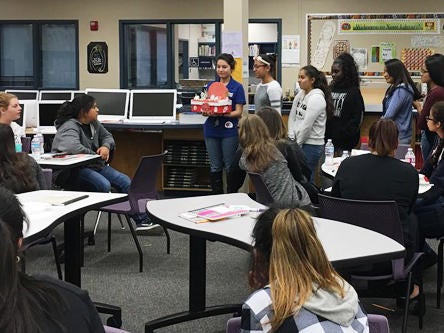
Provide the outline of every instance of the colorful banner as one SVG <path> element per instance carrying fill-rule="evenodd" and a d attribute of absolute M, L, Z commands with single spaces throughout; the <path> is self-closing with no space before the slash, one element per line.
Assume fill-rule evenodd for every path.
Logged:
<path fill-rule="evenodd" d="M 412 34 L 410 33 L 431 34 L 438 34 L 440 30 L 440 19 L 392 19 L 378 20 L 356 19 L 351 20 L 338 20 L 338 33 L 341 34 L 377 33 L 379 34 L 384 33 L 388 34 L 399 33 Z"/>

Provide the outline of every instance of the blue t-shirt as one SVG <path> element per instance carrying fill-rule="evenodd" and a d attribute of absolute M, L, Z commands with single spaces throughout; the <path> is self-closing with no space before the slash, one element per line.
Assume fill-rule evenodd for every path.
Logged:
<path fill-rule="evenodd" d="M 214 137 L 218 138 L 229 137 L 238 135 L 238 118 L 233 118 L 222 116 L 209 116 L 204 125 L 204 137 Z M 245 95 L 243 87 L 240 83 L 231 78 L 229 82 L 226 86 L 229 92 L 229 97 L 232 101 L 232 106 L 233 112 L 237 104 L 245 105 L 246 103 Z M 213 82 L 217 82 L 215 80 L 207 85 L 207 90 Z"/>

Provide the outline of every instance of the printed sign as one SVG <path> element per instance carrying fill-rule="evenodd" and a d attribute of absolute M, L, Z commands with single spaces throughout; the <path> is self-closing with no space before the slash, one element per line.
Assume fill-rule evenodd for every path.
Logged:
<path fill-rule="evenodd" d="M 89 73 L 96 73 L 100 74 L 108 72 L 108 48 L 106 42 L 90 42 L 87 47 L 87 65 Z"/>

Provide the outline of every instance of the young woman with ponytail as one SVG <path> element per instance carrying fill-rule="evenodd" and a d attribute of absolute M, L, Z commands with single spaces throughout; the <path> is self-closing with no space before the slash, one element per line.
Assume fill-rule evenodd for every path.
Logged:
<path fill-rule="evenodd" d="M 56 279 L 42 276 L 31 277 L 19 271 L 20 249 L 23 242 L 23 224 L 28 222 L 18 200 L 12 192 L 0 186 L 0 332 L 17 333 L 77 332 L 93 333 L 105 331 L 95 308 L 86 292 L 72 285 Z"/>

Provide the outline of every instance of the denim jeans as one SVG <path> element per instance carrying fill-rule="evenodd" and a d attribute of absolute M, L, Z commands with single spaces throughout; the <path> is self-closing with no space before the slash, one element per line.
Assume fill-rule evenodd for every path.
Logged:
<path fill-rule="evenodd" d="M 308 167 L 310 168 L 311 172 L 311 174 L 310 181 L 313 182 L 316 170 L 319 163 L 319 161 L 323 151 L 324 145 L 303 144 L 301 148 L 306 158 Z"/>
<path fill-rule="evenodd" d="M 219 138 L 209 137 L 205 138 L 205 142 L 209 158 L 210 164 L 210 172 L 219 172 L 224 170 L 222 169 L 228 170 L 233 162 L 236 151 L 238 147 L 238 136 L 232 136 L 230 137 Z"/>
<path fill-rule="evenodd" d="M 107 165 L 101 170 L 96 170 L 86 167 L 74 169 L 72 171 L 69 182 L 74 190 L 97 192 L 105 192 L 103 193 L 111 192 L 111 188 L 113 188 L 120 193 L 128 193 L 131 181 L 128 176 Z M 148 219 L 146 213 L 131 215 L 136 224 L 140 224 Z"/>

